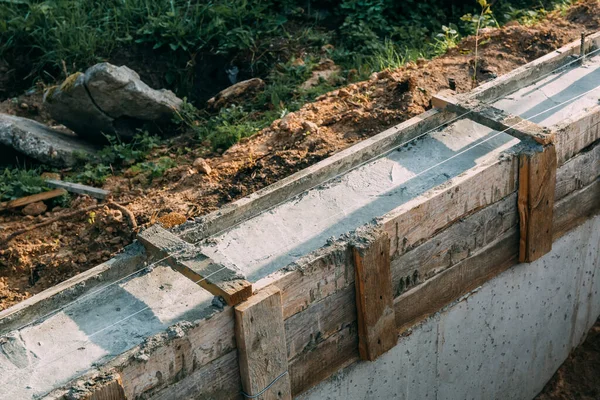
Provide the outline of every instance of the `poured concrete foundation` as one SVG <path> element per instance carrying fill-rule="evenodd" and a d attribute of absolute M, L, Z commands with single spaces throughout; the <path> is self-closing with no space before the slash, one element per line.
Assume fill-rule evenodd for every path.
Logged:
<path fill-rule="evenodd" d="M 359 362 L 341 371 L 299 398 L 305 399 L 441 399 L 452 400 L 475 399 L 533 399 L 566 358 L 571 350 L 583 341 L 585 335 L 600 314 L 600 216 L 596 216 L 555 242 L 552 251 L 531 264 L 519 264 L 488 282 L 478 289 L 433 316 L 399 339 L 397 346 L 374 362 Z"/>
<path fill-rule="evenodd" d="M 0 399 L 24 399 L 45 394 L 58 385 L 63 384 L 89 369 L 94 365 L 110 359 L 140 343 L 147 337 L 163 331 L 182 320 L 198 320 L 211 312 L 212 295 L 169 267 L 159 266 L 150 271 L 91 295 L 38 323 L 13 332 L 3 338 L 0 349 Z"/>
<path fill-rule="evenodd" d="M 560 169 L 556 214 L 554 250 L 535 263 L 518 265 L 498 277 L 490 279 L 515 264 L 518 242 L 519 153 L 539 147 L 525 136 L 525 143 L 508 134 L 441 110 L 432 110 L 373 138 L 344 151 L 348 160 L 326 161 L 285 180 L 286 184 L 251 196 L 204 219 L 210 226 L 191 227 L 182 236 L 204 238 L 195 249 L 215 262 L 244 275 L 260 291 L 272 285 L 281 290 L 291 392 L 298 395 L 342 367 L 348 367 L 307 394 L 305 398 L 532 398 L 600 313 L 599 216 L 587 221 L 600 205 L 600 161 L 597 156 L 600 56 L 541 80 L 517 81 L 516 93 L 496 97 L 492 105 L 526 118 L 596 88 L 534 121 L 560 131 L 556 145 Z M 0 315 L 0 399 L 30 398 L 53 392 L 51 399 L 68 399 L 74 380 L 84 376 L 93 389 L 95 378 L 116 372 L 123 375 L 124 392 L 131 398 L 167 398 L 180 397 L 237 398 L 241 388 L 233 309 L 184 276 L 142 251 L 139 242 L 134 252 L 47 291 Z M 348 248 L 365 239 L 367 231 L 383 235 L 389 242 L 388 256 L 395 319 L 392 335 L 438 311 L 374 363 L 352 363 L 357 360 L 355 265 Z M 411 321 L 402 319 L 422 303 L 430 306 Z M 441 311 L 442 307 L 482 283 L 480 289 Z M 424 290 L 442 281 L 441 290 Z"/>
<path fill-rule="evenodd" d="M 310 190 L 219 235 L 215 235 L 201 245 L 202 252 L 216 261 L 239 271 L 252 281 L 256 281 L 284 267 L 342 235 L 372 221 L 412 199 L 474 167 L 481 165 L 517 144 L 519 140 L 505 133 L 498 132 L 468 119 L 462 119 L 438 131 L 430 133 L 415 141 L 325 184 Z"/>
<path fill-rule="evenodd" d="M 586 113 L 591 108 L 600 104 L 600 86 L 600 56 L 596 56 L 586 60 L 583 64 L 577 63 L 570 66 L 566 69 L 548 76 L 532 85 L 527 86 L 495 102 L 494 106 L 509 113 L 516 115 L 542 126 L 549 127 L 556 125 L 569 118 Z"/>

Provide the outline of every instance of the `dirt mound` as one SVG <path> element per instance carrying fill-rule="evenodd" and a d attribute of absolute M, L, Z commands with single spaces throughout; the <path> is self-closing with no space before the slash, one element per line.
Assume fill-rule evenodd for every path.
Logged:
<path fill-rule="evenodd" d="M 180 156 L 177 150 L 186 147 L 189 138 L 182 137 L 169 148 L 161 149 L 155 156 L 169 157 L 179 166 L 152 180 L 128 175 L 109 178 L 103 188 L 113 191 L 113 200 L 127 205 L 141 227 L 155 222 L 171 212 L 190 218 L 205 214 L 229 202 L 238 199 L 319 161 L 349 146 L 429 109 L 431 96 L 449 87 L 448 77 L 453 79 L 459 93 L 473 89 L 475 74 L 478 83 L 505 73 L 552 50 L 578 38 L 582 29 L 593 30 L 600 26 L 600 7 L 597 1 L 588 1 L 573 8 L 564 16 L 555 14 L 532 28 L 515 24 L 499 29 L 485 29 L 479 39 L 478 63 L 474 62 L 475 37 L 467 38 L 444 56 L 430 61 L 421 60 L 396 70 L 376 73 L 368 80 L 331 92 L 277 121 L 256 135 L 237 144 L 223 154 L 206 153 L 196 148 Z M 41 222 L 87 206 L 93 201 L 83 197 L 71 206 L 72 210 L 53 210 L 32 219 L 25 219 L 19 214 L 0 213 L 0 310 L 102 262 L 133 240 L 135 233 L 127 223 L 112 210 L 107 208 L 59 221 L 2 244 L 3 238 L 26 225 Z M 198 173 L 190 166 L 197 157 L 206 158 L 212 168 L 211 174 Z M 36 119 L 44 119 L 44 113 L 35 113 Z M 29 113 L 26 108 L 18 112 Z"/>
<path fill-rule="evenodd" d="M 573 399 L 586 400 L 595 400 L 600 399 L 600 318 L 589 332 L 585 341 L 581 346 L 574 350 L 567 360 L 558 370 L 550 381 L 542 391 L 536 398 L 536 400 L 569 400 Z"/>

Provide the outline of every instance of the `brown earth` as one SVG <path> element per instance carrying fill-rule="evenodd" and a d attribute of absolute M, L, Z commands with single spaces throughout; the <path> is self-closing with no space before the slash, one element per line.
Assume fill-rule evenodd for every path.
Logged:
<path fill-rule="evenodd" d="M 542 391 L 536 398 L 536 400 L 570 400 L 574 399 L 583 400 L 595 400 L 600 399 L 600 318 L 589 332 L 585 342 L 571 353 L 569 357 L 558 370 Z"/>
<path fill-rule="evenodd" d="M 168 214 L 176 213 L 188 219 L 205 214 L 268 185 L 321 160 L 357 142 L 429 109 L 431 96 L 448 87 L 448 78 L 454 78 L 458 92 L 470 91 L 473 85 L 475 39 L 470 37 L 443 56 L 430 61 L 421 60 L 393 71 L 385 71 L 375 74 L 368 80 L 328 93 L 229 149 L 224 154 L 193 148 L 180 155 L 178 150 L 190 145 L 189 137 L 183 136 L 170 146 L 157 149 L 152 157 L 169 156 L 178 164 L 164 175 L 151 181 L 146 175 L 125 174 L 108 178 L 103 188 L 113 191 L 113 201 L 124 204 L 134 214 L 139 228 L 152 224 Z M 0 311 L 59 282 L 105 261 L 134 239 L 135 233 L 121 211 L 103 207 L 76 217 L 65 218 L 7 241 L 8 235 L 20 229 L 93 205 L 95 200 L 80 196 L 72 202 L 69 210 L 55 208 L 38 217 L 26 217 L 18 212 L 0 214 Z M 578 38 L 582 30 L 595 31 L 600 25 L 600 6 L 598 1 L 587 0 L 575 5 L 564 15 L 555 13 L 534 26 L 522 26 L 515 23 L 500 29 L 486 29 L 480 36 L 479 57 L 477 75 L 479 82 L 508 72 Z M 47 118 L 40 106 L 40 95 L 22 96 L 15 102 L 9 100 L 0 105 L 0 112 L 10 112 L 47 122 Z M 212 169 L 208 175 L 195 170 L 191 165 L 197 157 L 204 157 Z M 313 122 L 319 128 L 309 133 L 306 122 Z"/>

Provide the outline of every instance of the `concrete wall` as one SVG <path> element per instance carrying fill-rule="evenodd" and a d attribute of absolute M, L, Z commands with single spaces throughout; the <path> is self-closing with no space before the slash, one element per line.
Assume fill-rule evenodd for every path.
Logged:
<path fill-rule="evenodd" d="M 596 216 L 556 241 L 551 252 L 532 264 L 519 264 L 491 280 L 469 295 L 438 313 L 413 329 L 409 335 L 400 338 L 397 346 L 374 362 L 358 362 L 342 370 L 303 395 L 303 399 L 531 399 L 539 392 L 566 358 L 571 350 L 583 341 L 584 336 L 600 314 L 600 216 Z"/>

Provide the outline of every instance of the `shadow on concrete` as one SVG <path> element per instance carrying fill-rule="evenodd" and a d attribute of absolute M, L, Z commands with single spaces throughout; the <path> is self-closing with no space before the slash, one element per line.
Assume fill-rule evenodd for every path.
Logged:
<path fill-rule="evenodd" d="M 476 160 L 514 139 L 513 137 L 506 134 L 502 134 L 490 139 L 498 131 L 490 130 L 488 134 L 467 146 L 456 151 L 450 149 L 440 141 L 428 136 L 424 137 L 419 147 L 431 149 L 431 153 L 436 154 L 435 159 L 424 157 L 415 156 L 418 152 L 410 154 L 410 163 L 406 162 L 406 146 L 395 151 L 384 157 L 400 166 L 407 169 L 416 174 L 423 173 L 399 184 L 373 198 L 371 202 L 343 216 L 341 220 L 333 223 L 328 227 L 309 239 L 301 241 L 283 255 L 268 261 L 254 270 L 247 278 L 251 281 L 255 281 L 288 265 L 303 256 L 325 245 L 329 238 L 336 237 L 353 230 L 362 225 L 372 222 L 374 218 L 381 216 L 435 187 L 461 174 L 476 165 Z M 487 140 L 488 141 L 471 149 L 451 160 L 433 168 L 440 160 L 446 160 L 469 147 L 474 146 Z M 278 237 L 273 237 L 272 241 L 277 241 Z M 424 173 L 428 168 L 432 169 Z"/>

